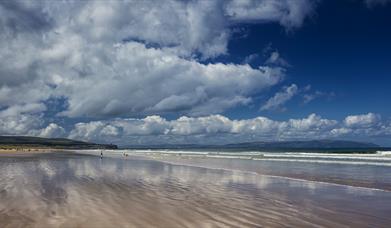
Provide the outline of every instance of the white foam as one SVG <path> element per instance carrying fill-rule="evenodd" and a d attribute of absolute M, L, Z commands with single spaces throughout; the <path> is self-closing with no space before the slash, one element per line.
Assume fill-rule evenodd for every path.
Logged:
<path fill-rule="evenodd" d="M 298 162 L 313 163 L 317 163 L 334 164 L 338 164 L 357 165 L 365 165 L 384 166 L 390 166 L 391 168 L 391 161 L 390 163 L 386 162 L 377 162 L 357 161 L 352 161 L 332 160 L 322 160 L 302 159 L 273 159 L 275 158 L 259 159 L 255 158 L 252 160 L 260 160 L 279 161 Z"/>
<path fill-rule="evenodd" d="M 391 163 L 391 157 L 375 156 L 364 156 L 356 154 L 350 155 L 337 155 L 321 154 L 323 155 L 317 154 L 305 154 L 307 155 L 299 154 L 264 154 L 264 157 L 269 158 L 312 158 L 314 159 L 319 158 L 332 159 L 336 159 L 340 160 L 341 159 L 360 160 L 382 161 L 390 161 Z"/>
<path fill-rule="evenodd" d="M 377 154 L 384 156 L 391 156 L 391 151 L 377 151 Z"/>
<path fill-rule="evenodd" d="M 165 156 L 177 156 L 202 157 L 228 159 L 236 159 L 264 161 L 282 161 L 293 162 L 314 163 L 335 164 L 358 165 L 391 166 L 391 151 L 373 154 L 338 154 L 306 153 L 296 153 L 292 152 L 286 153 L 258 152 L 239 152 L 237 153 L 229 152 L 197 151 L 159 150 L 84 150 L 76 152 L 94 155 L 100 155 L 100 152 L 102 151 L 104 156 L 117 157 L 123 156 L 124 153 L 131 155 L 143 155 L 150 156 L 154 155 Z"/>

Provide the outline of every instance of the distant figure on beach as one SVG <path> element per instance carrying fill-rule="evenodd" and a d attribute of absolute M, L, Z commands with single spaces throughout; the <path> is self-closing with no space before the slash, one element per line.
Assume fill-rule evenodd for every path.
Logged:
<path fill-rule="evenodd" d="M 103 152 L 101 151 L 100 156 L 101 160 L 103 157 Z"/>

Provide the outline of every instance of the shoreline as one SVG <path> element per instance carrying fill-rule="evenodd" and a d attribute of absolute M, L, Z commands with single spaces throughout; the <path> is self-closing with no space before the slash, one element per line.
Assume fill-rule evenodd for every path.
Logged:
<path fill-rule="evenodd" d="M 36 155 L 43 154 L 47 154 L 59 152 L 68 152 L 75 153 L 79 150 L 77 149 L 65 149 L 45 148 L 21 148 L 15 149 L 17 148 L 10 149 L 6 149 L 0 148 L 0 158 L 3 157 L 21 156 Z"/>
<path fill-rule="evenodd" d="M 263 174 L 258 172 L 238 169 L 220 168 L 200 165 L 196 164 L 189 164 L 166 160 L 158 160 L 154 158 L 150 159 L 156 161 L 157 161 L 169 164 L 171 165 L 184 166 L 200 168 L 226 171 L 235 172 L 237 171 L 243 173 L 262 176 L 279 179 L 290 180 L 302 182 L 307 182 L 311 183 L 328 185 L 335 186 L 348 187 L 352 187 L 360 189 L 367 190 L 386 192 L 391 192 L 391 187 L 390 189 L 384 188 L 377 188 L 356 184 L 358 185 L 352 184 L 350 185 L 341 181 L 342 182 L 331 182 L 314 179 L 307 178 L 291 177 L 287 175 L 285 176 L 279 175 Z"/>
<path fill-rule="evenodd" d="M 250 173 L 258 175 L 284 179 L 300 181 L 304 182 L 325 184 L 348 187 L 352 187 L 362 189 L 380 191 L 391 192 L 391 186 L 385 183 L 378 185 L 374 182 L 369 182 L 365 180 L 351 179 L 347 177 L 338 177 L 338 178 L 325 175 L 326 176 L 320 175 L 314 176 L 310 173 L 300 173 L 302 174 L 286 173 L 282 174 L 277 172 L 276 173 L 272 170 L 268 171 L 262 171 L 236 167 L 226 167 L 226 165 L 232 163 L 234 159 L 226 158 L 200 157 L 190 157 L 181 155 L 177 156 L 158 156 L 149 154 L 145 155 L 138 154 L 134 156 L 175 165 L 179 165 L 188 166 L 211 169 L 230 171 L 238 171 L 246 173 Z M 258 160 L 246 159 L 238 159 L 239 162 L 254 161 Z M 287 162 L 283 160 L 269 160 L 271 162 Z M 228 164 L 217 164 L 213 162 L 224 161 Z M 318 165 L 322 163 L 314 163 Z M 267 162 L 268 160 L 262 160 Z M 261 159 L 257 161 L 262 161 Z"/>
<path fill-rule="evenodd" d="M 34 148 L 17 148 L 19 149 L 14 148 L 10 149 L 6 149 L 0 148 L 0 156 L 3 155 L 21 155 L 28 154 L 45 153 L 49 153 L 53 151 L 54 151 L 54 149 Z"/>
<path fill-rule="evenodd" d="M 105 157 L 121 159 L 143 159 L 156 161 L 174 165 L 178 165 L 203 168 L 230 171 L 239 171 L 245 173 L 250 173 L 264 176 L 302 181 L 315 183 L 336 185 L 348 187 L 354 187 L 364 189 L 391 192 L 391 185 L 385 182 L 380 183 L 363 179 L 358 179 L 345 176 L 336 177 L 325 174 L 314 175 L 308 172 L 300 173 L 288 173 L 280 170 L 277 163 L 276 169 L 272 169 L 272 167 L 267 168 L 267 170 L 261 169 L 259 170 L 244 166 L 243 164 L 253 165 L 253 162 L 287 162 L 283 160 L 244 159 L 222 158 L 198 156 L 195 157 L 183 154 L 179 155 L 178 154 L 142 153 L 132 153 L 128 151 L 123 151 L 103 150 L 104 156 Z M 9 150 L 0 149 L 0 157 L 8 157 L 33 156 L 41 154 L 47 154 L 59 152 L 73 154 L 88 155 L 99 156 L 101 150 L 62 149 L 44 148 L 25 148 L 21 149 L 7 149 Z M 327 165 L 329 164 L 316 163 L 314 165 Z M 262 167 L 261 163 L 259 165 L 258 167 Z M 240 164 L 240 166 L 235 166 Z"/>

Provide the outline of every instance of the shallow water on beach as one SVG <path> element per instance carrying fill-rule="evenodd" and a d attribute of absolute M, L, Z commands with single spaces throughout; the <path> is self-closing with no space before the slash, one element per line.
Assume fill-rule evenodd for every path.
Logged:
<path fill-rule="evenodd" d="M 256 227 L 260 226 L 273 227 L 389 227 L 391 223 L 391 192 L 374 190 L 347 186 L 341 186 L 271 177 L 238 171 L 221 170 L 171 164 L 134 157 L 114 158 L 82 155 L 61 153 L 55 153 L 30 156 L 10 157 L 0 157 L 0 227 L 160 227 Z"/>
<path fill-rule="evenodd" d="M 219 169 L 238 170 L 257 173 L 258 174 L 291 178 L 312 181 L 346 185 L 391 191 L 391 168 L 388 164 L 384 166 L 380 165 L 360 165 L 348 163 L 344 164 L 336 163 L 323 163 L 307 162 L 288 161 L 283 159 L 275 160 L 264 159 L 256 160 L 249 159 L 215 158 L 208 158 L 184 156 L 161 156 L 154 159 L 171 163 L 201 167 Z"/>

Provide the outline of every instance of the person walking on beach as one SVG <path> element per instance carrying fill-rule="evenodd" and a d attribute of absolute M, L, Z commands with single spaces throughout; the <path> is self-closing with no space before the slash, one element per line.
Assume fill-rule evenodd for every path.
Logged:
<path fill-rule="evenodd" d="M 103 157 L 103 152 L 101 151 L 100 156 L 101 160 Z"/>

